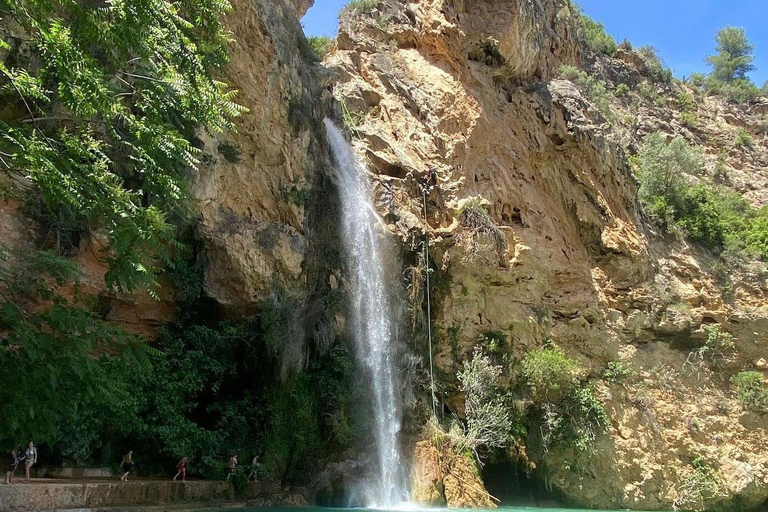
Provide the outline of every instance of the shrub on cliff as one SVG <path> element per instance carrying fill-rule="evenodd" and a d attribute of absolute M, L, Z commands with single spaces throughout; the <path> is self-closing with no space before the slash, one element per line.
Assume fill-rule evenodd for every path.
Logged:
<path fill-rule="evenodd" d="M 601 23 L 597 22 L 582 12 L 578 12 L 577 25 L 578 34 L 585 46 L 595 53 L 612 56 L 616 53 L 618 46 L 615 40 L 605 30 L 605 26 Z"/>
<path fill-rule="evenodd" d="M 309 36 L 300 45 L 300 49 L 304 58 L 310 62 L 318 62 L 322 61 L 330 50 L 333 41 L 330 37 L 324 36 Z"/>
<path fill-rule="evenodd" d="M 653 82 L 662 83 L 671 83 L 673 76 L 672 70 L 666 66 L 659 56 L 656 48 L 649 45 L 640 47 L 637 51 L 638 53 L 645 58 L 647 66 L 649 77 Z"/>
<path fill-rule="evenodd" d="M 556 402 L 573 387 L 579 367 L 576 362 L 568 358 L 559 347 L 553 346 L 527 352 L 520 363 L 520 374 L 523 384 L 534 401 Z"/>
<path fill-rule="evenodd" d="M 606 83 L 573 66 L 567 65 L 563 65 L 559 70 L 559 76 L 574 83 L 605 119 L 612 123 L 616 118 L 611 103 L 610 95 L 607 89 Z"/>
<path fill-rule="evenodd" d="M 364 14 L 369 13 L 375 9 L 379 5 L 379 0 L 352 0 L 342 9 L 342 13 L 360 13 Z"/>
<path fill-rule="evenodd" d="M 500 380 L 502 373 L 502 366 L 492 364 L 491 358 L 478 347 L 469 361 L 465 362 L 463 371 L 458 373 L 458 379 L 460 383 L 460 389 L 465 395 L 466 427 L 463 438 L 463 442 L 477 457 L 477 449 L 481 447 L 486 448 L 500 448 L 506 446 L 509 442 L 513 427 L 513 422 L 511 410 L 506 403 L 505 397 L 500 388 Z"/>
<path fill-rule="evenodd" d="M 747 409 L 755 412 L 764 414 L 768 413 L 768 388 L 765 383 L 765 378 L 762 373 L 754 371 L 744 371 L 739 373 L 732 378 L 732 382 L 737 386 L 737 394 L 739 399 Z"/>
<path fill-rule="evenodd" d="M 640 188 L 638 194 L 640 202 L 653 221 L 666 232 L 678 228 L 690 239 L 710 249 L 732 253 L 736 250 L 748 257 L 759 256 L 768 260 L 768 208 L 754 209 L 737 193 L 729 189 L 708 184 L 702 180 L 698 185 L 691 185 L 686 175 L 694 176 L 700 174 L 703 168 L 702 154 L 678 136 L 668 143 L 662 134 L 656 133 L 647 137 L 638 157 Z"/>

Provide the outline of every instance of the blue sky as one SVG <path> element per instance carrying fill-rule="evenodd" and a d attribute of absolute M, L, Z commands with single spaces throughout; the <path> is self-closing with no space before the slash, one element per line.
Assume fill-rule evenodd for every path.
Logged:
<path fill-rule="evenodd" d="M 619 42 L 626 38 L 636 46 L 651 45 L 657 48 L 660 55 L 678 77 L 687 76 L 696 71 L 705 72 L 709 70 L 704 61 L 705 56 L 714 53 L 714 36 L 719 28 L 729 25 L 745 28 L 748 37 L 755 46 L 755 65 L 757 69 L 751 76 L 759 87 L 768 79 L 768 0 L 579 0 L 578 3 L 588 15 L 604 24 L 608 32 Z M 303 19 L 306 35 L 323 35 L 334 36 L 337 30 L 337 13 L 349 0 L 315 0 L 315 4 Z"/>

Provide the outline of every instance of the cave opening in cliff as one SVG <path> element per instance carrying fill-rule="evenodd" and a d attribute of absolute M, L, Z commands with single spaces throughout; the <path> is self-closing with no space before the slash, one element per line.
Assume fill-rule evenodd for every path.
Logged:
<path fill-rule="evenodd" d="M 505 460 L 498 462 L 487 462 L 482 469 L 482 478 L 488 492 L 500 501 L 499 506 L 538 506 L 555 504 L 557 500 L 554 494 L 548 491 L 545 487 L 543 480 L 537 478 L 535 474 L 527 472 L 524 467 L 512 461 Z"/>

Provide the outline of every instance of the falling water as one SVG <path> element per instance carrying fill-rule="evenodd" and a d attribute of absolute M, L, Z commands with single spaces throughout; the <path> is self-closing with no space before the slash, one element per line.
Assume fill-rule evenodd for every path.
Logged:
<path fill-rule="evenodd" d="M 395 323 L 393 316 L 391 293 L 386 281 L 386 244 L 377 228 L 382 222 L 373 205 L 371 188 L 364 168 L 341 133 L 327 118 L 325 122 L 332 152 L 338 172 L 343 226 L 343 240 L 351 271 L 351 311 L 350 320 L 353 331 L 357 356 L 371 388 L 376 462 L 373 482 L 368 484 L 362 493 L 371 507 L 392 507 L 407 500 L 405 479 L 398 442 L 401 420 L 396 382 L 395 343 Z"/>

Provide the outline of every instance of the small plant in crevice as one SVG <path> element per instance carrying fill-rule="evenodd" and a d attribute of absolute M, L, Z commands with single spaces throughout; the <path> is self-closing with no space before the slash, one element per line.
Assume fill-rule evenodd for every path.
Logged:
<path fill-rule="evenodd" d="M 616 97 L 621 98 L 629 96 L 630 90 L 630 89 L 627 84 L 624 83 L 620 83 L 614 90 L 613 92 Z"/>
<path fill-rule="evenodd" d="M 380 4 L 379 0 L 351 0 L 342 10 L 342 14 L 366 14 L 371 12 Z"/>
<path fill-rule="evenodd" d="M 465 200 L 457 212 L 459 220 L 465 229 L 458 237 L 458 243 L 465 251 L 464 262 L 475 261 L 485 252 L 490 249 L 494 250 L 501 264 L 504 264 L 503 260 L 507 245 L 506 237 L 503 232 L 493 221 L 483 206 L 483 199 L 478 197 L 472 197 Z M 484 238 L 490 243 L 483 243 Z"/>
<path fill-rule="evenodd" d="M 734 139 L 734 145 L 739 148 L 746 149 L 751 149 L 755 146 L 754 140 L 750 134 L 743 128 L 739 128 L 736 132 Z"/>
<path fill-rule="evenodd" d="M 506 58 L 501 53 L 499 49 L 498 44 L 492 41 L 483 41 L 469 51 L 467 60 L 479 62 L 490 67 L 503 67 L 506 63 Z"/>
<path fill-rule="evenodd" d="M 365 120 L 366 114 L 364 111 L 350 111 L 344 99 L 339 100 L 341 111 L 341 115 L 344 126 L 351 136 L 357 136 L 357 130 L 362 125 Z"/>
<path fill-rule="evenodd" d="M 557 345 L 527 352 L 524 356 L 519 367 L 521 381 L 531 399 L 535 401 L 548 402 L 557 402 L 573 385 L 579 369 L 578 364 L 566 356 L 562 350 Z"/>
<path fill-rule="evenodd" d="M 222 141 L 217 145 L 217 150 L 224 158 L 228 162 L 233 163 L 237 163 L 241 161 L 241 152 L 240 147 L 236 144 L 224 141 Z"/>
<path fill-rule="evenodd" d="M 312 53 L 312 61 L 318 62 L 323 60 L 330 50 L 334 40 L 327 36 L 307 36 L 307 41 Z"/>
<path fill-rule="evenodd" d="M 707 339 L 703 345 L 691 351 L 688 356 L 682 368 L 691 376 L 696 376 L 697 380 L 701 380 L 701 375 L 709 372 L 711 368 L 723 368 L 734 361 L 736 358 L 735 345 L 733 336 L 729 333 L 722 331 L 719 325 L 709 325 L 704 327 L 707 333 Z"/>
<path fill-rule="evenodd" d="M 677 496 L 673 503 L 675 511 L 681 508 L 696 510 L 702 510 L 705 506 L 705 502 L 723 494 L 722 486 L 715 477 L 714 470 L 708 462 L 702 457 L 697 457 L 691 463 L 692 470 L 685 480 L 676 488 Z"/>
<path fill-rule="evenodd" d="M 622 382 L 631 377 L 635 376 L 637 372 L 633 365 L 630 363 L 622 361 L 610 361 L 607 365 L 603 373 L 603 378 L 608 381 L 617 384 Z"/>
<path fill-rule="evenodd" d="M 768 387 L 766 384 L 764 374 L 754 371 L 743 371 L 732 377 L 732 382 L 737 386 L 737 395 L 741 403 L 750 411 L 763 414 L 768 414 Z"/>
<path fill-rule="evenodd" d="M 698 118 L 695 113 L 691 112 L 682 112 L 680 115 L 680 122 L 685 126 L 689 128 L 695 128 L 698 123 Z"/>
<path fill-rule="evenodd" d="M 574 83 L 586 97 L 596 108 L 599 114 L 610 123 L 616 122 L 616 116 L 612 108 L 610 96 L 605 82 L 596 78 L 582 70 L 570 65 L 564 65 L 559 70 L 559 76 Z"/>

